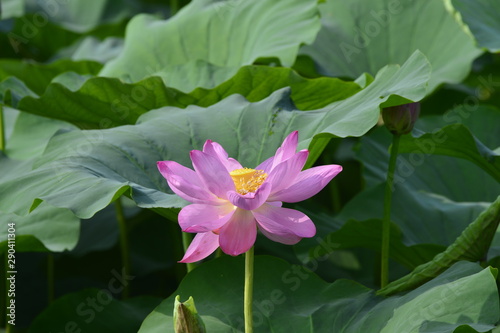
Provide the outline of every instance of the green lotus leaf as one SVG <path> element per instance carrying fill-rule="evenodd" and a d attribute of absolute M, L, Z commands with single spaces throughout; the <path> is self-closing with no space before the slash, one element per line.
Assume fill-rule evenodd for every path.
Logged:
<path fill-rule="evenodd" d="M 169 20 L 160 20 L 155 17 L 141 14 L 133 18 L 127 27 L 124 49 L 121 55 L 106 64 L 100 74 L 102 76 L 112 76 L 135 82 L 153 75 L 160 75 L 168 86 L 188 91 L 198 87 L 212 88 L 233 76 L 242 65 L 250 65 L 260 57 L 275 57 L 285 66 L 290 66 L 294 63 L 300 44 L 313 42 L 320 25 L 317 6 L 314 0 L 278 0 L 260 2 L 225 0 L 200 0 L 191 2 Z M 187 77 L 188 81 L 179 79 Z"/>
<path fill-rule="evenodd" d="M 120 282 L 130 283 L 120 272 L 114 271 L 110 273 L 110 281 L 107 288 L 99 289 L 87 289 L 73 293 L 67 294 L 55 301 L 42 312 L 34 321 L 30 328 L 30 332 L 36 333 L 51 332 L 77 331 L 79 329 L 83 332 L 99 332 L 103 331 L 111 333 L 132 333 L 137 331 L 144 317 L 159 303 L 159 299 L 154 297 L 146 296 L 137 297 L 121 301 L 114 299 L 111 292 L 121 288 Z"/>
<path fill-rule="evenodd" d="M 446 9 L 443 1 L 416 0 L 412 1 L 358 0 L 345 2 L 329 0 L 319 6 L 322 18 L 322 27 L 314 43 L 301 49 L 301 53 L 309 55 L 317 62 L 322 73 L 327 75 L 356 78 L 364 72 L 373 74 L 388 63 L 401 63 L 417 49 L 427 56 L 433 70 L 428 91 L 432 91 L 439 85 L 446 82 L 457 83 L 464 79 L 470 70 L 472 61 L 483 52 L 476 48 L 472 39 L 455 20 L 452 14 Z"/>
<path fill-rule="evenodd" d="M 468 27 L 474 36 L 479 46 L 483 47 L 494 53 L 500 51 L 500 5 L 497 1 L 491 0 L 452 0 L 451 2 L 453 6 L 460 14 L 463 21 Z"/>
<path fill-rule="evenodd" d="M 24 111 L 70 122 L 82 128 L 106 128 L 135 123 L 140 115 L 154 109 L 166 106 L 185 107 L 189 105 L 210 106 L 233 94 L 240 94 L 253 102 L 262 100 L 278 89 L 290 86 L 292 91 L 291 97 L 295 105 L 302 110 L 316 109 L 346 98 L 361 90 L 356 83 L 343 81 L 335 78 L 306 79 L 298 75 L 291 69 L 260 66 L 243 66 L 234 77 L 210 90 L 199 88 L 188 95 L 173 88 L 166 87 L 159 77 L 150 77 L 132 84 L 126 83 L 114 78 L 96 77 L 88 79 L 76 76 L 68 77 L 65 84 L 53 82 L 42 96 L 30 96 L 23 99 L 16 106 Z M 72 78 L 73 84 L 68 83 Z"/>
<path fill-rule="evenodd" d="M 467 325 L 479 332 L 488 332 L 499 318 L 498 294 L 495 281 L 496 270 L 488 268 L 482 270 L 478 265 L 465 262 L 457 263 L 439 277 L 406 295 L 384 298 L 375 296 L 374 291 L 350 280 L 339 280 L 331 284 L 324 281 L 303 267 L 289 264 L 273 257 L 257 256 L 255 262 L 255 284 L 253 305 L 255 330 L 265 332 L 387 332 L 436 332 L 437 327 L 443 332 L 451 332 L 463 325 Z M 187 275 L 173 295 L 161 303 L 144 321 L 139 331 L 141 333 L 173 332 L 172 317 L 175 295 L 186 298 L 192 295 L 196 300 L 196 308 L 204 321 L 208 332 L 243 332 L 243 258 L 224 257 L 203 264 Z M 204 319 L 213 317 L 219 319 L 213 323 Z"/>
<path fill-rule="evenodd" d="M 138 206 L 145 208 L 167 208 L 184 206 L 186 202 L 170 192 L 166 183 L 156 168 L 156 161 L 173 160 L 185 165 L 190 165 L 188 150 L 201 149 L 205 140 L 210 139 L 221 143 L 232 157 L 236 158 L 245 166 L 255 166 L 272 155 L 287 135 L 294 130 L 300 130 L 300 147 L 308 147 L 314 136 L 321 133 L 339 137 L 364 135 L 378 120 L 380 105 L 390 103 L 395 99 L 406 100 L 417 100 L 425 94 L 425 83 L 428 77 L 428 63 L 421 54 L 417 53 L 403 66 L 389 66 L 383 69 L 369 86 L 349 98 L 333 103 L 322 109 L 305 112 L 297 110 L 290 102 L 290 90 L 286 88 L 275 92 L 261 101 L 252 103 L 237 95 L 233 95 L 207 108 L 190 106 L 185 109 L 163 108 L 149 112 L 140 117 L 136 125 L 123 126 L 104 130 L 74 131 L 54 136 L 33 171 L 21 177 L 8 180 L 1 186 L 12 195 L 0 198 L 0 208 L 21 215 L 26 214 L 44 200 L 57 207 L 68 208 L 81 218 L 89 218 L 124 193 L 130 196 Z"/>

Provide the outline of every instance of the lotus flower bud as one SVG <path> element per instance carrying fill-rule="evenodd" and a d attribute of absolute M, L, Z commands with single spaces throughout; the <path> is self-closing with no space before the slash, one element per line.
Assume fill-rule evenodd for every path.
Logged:
<path fill-rule="evenodd" d="M 191 297 L 184 303 L 180 302 L 180 297 L 178 294 L 175 299 L 173 316 L 174 322 L 174 329 L 176 333 L 206 333 L 206 329 L 204 324 L 201 318 L 198 314 L 195 306 L 193 298 Z"/>
<path fill-rule="evenodd" d="M 417 101 L 416 103 L 412 103 L 396 106 L 385 108 L 382 111 L 382 116 L 385 124 L 391 133 L 399 135 L 409 133 L 413 128 L 415 123 L 418 118 L 420 111 L 420 105 Z"/>

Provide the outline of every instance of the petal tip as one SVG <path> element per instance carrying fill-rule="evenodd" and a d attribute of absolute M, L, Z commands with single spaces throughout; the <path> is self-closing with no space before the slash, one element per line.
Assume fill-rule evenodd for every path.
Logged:
<path fill-rule="evenodd" d="M 288 144 L 296 146 L 298 142 L 298 131 L 293 131 L 287 136 L 283 142 L 283 146 L 284 145 Z"/>
<path fill-rule="evenodd" d="M 179 260 L 181 261 L 177 261 L 177 263 L 182 263 L 183 264 L 188 263 L 192 263 L 196 261 L 183 260 Z"/>
<path fill-rule="evenodd" d="M 336 174 L 337 174 L 343 171 L 343 167 L 340 165 L 332 165 L 334 167 L 333 169 Z"/>
<path fill-rule="evenodd" d="M 298 130 L 294 130 L 296 131 L 292 131 L 288 136 L 288 138 L 292 139 L 293 137 L 293 139 L 297 138 L 298 140 Z"/>
<path fill-rule="evenodd" d="M 208 146 L 211 146 L 213 142 L 211 141 L 213 140 L 207 139 L 204 144 L 203 147 L 203 151 L 206 152 L 208 148 Z"/>

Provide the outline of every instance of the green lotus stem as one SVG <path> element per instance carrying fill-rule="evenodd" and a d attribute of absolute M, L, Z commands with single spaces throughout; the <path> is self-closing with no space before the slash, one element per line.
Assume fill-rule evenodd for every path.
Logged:
<path fill-rule="evenodd" d="M 388 284 L 389 262 L 390 234 L 391 213 L 391 209 L 394 175 L 397 158 L 400 139 L 400 134 L 394 134 L 393 137 L 391 149 L 385 190 L 384 199 L 384 212 L 382 228 L 382 237 L 381 260 L 381 287 L 383 288 Z"/>
<path fill-rule="evenodd" d="M 55 289 L 54 266 L 54 257 L 52 253 L 49 253 L 47 259 L 47 277 L 48 297 L 48 303 L 49 305 L 53 302 L 55 293 Z"/>
<path fill-rule="evenodd" d="M 244 294 L 244 315 L 245 329 L 245 333 L 253 333 L 253 315 L 252 311 L 253 295 L 253 286 L 254 264 L 254 247 L 253 247 L 245 253 L 245 271 Z"/>
<path fill-rule="evenodd" d="M 184 253 L 186 252 L 192 240 L 192 235 L 188 233 L 184 232 L 182 232 L 182 239 L 184 251 Z M 187 271 L 188 273 L 192 271 L 196 266 L 196 264 L 194 263 L 186 263 Z"/>
<path fill-rule="evenodd" d="M 116 215 L 118 222 L 120 237 L 120 244 L 122 264 L 126 275 L 130 275 L 131 271 L 131 264 L 129 248 L 128 239 L 128 231 L 122 205 L 121 198 L 118 198 L 115 202 Z M 129 284 L 126 284 L 123 289 L 122 294 L 122 298 L 125 299 L 129 297 L 130 289 Z"/>

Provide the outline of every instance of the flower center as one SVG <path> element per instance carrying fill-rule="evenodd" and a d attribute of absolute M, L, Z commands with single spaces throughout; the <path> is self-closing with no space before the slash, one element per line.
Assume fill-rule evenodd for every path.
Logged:
<path fill-rule="evenodd" d="M 230 172 L 230 176 L 231 176 L 234 182 L 237 192 L 241 194 L 246 194 L 250 192 L 255 192 L 262 184 L 268 176 L 263 170 L 258 170 L 247 168 L 240 168 L 242 169 L 237 169 Z"/>

